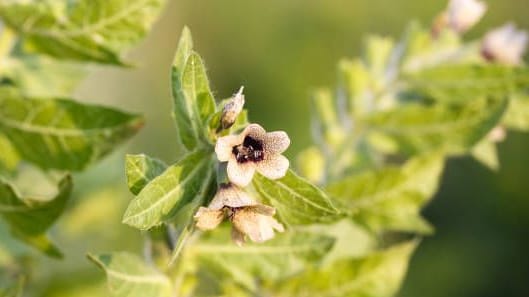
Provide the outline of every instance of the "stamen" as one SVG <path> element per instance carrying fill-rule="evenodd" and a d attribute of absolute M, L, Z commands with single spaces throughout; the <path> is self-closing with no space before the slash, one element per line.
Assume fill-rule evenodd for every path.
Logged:
<path fill-rule="evenodd" d="M 232 152 L 235 156 L 236 160 L 240 163 L 244 163 L 250 161 L 254 161 L 254 162 L 263 160 L 264 158 L 263 146 L 261 142 L 248 136 L 246 136 L 243 142 L 243 144 L 233 147 Z"/>

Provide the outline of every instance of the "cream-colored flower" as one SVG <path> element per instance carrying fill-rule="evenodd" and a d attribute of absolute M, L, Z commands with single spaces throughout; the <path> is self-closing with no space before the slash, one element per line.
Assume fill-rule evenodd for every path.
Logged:
<path fill-rule="evenodd" d="M 238 116 L 241 112 L 243 108 L 245 102 L 245 98 L 243 92 L 244 87 L 242 86 L 232 99 L 231 99 L 224 105 L 221 118 L 221 128 L 226 129 L 230 128 L 235 122 Z"/>
<path fill-rule="evenodd" d="M 503 126 L 499 125 L 497 126 L 496 126 L 489 132 L 487 136 L 490 141 L 497 143 L 504 141 L 507 135 L 507 131 L 506 130 Z"/>
<path fill-rule="evenodd" d="M 476 24 L 482 17 L 486 11 L 487 7 L 485 3 L 481 1 L 473 0 L 450 0 L 446 12 L 446 20 L 449 27 L 455 31 L 459 33 L 464 33 Z"/>
<path fill-rule="evenodd" d="M 509 23 L 501 27 L 495 29 L 486 34 L 483 40 L 481 50 L 483 56 L 488 60 L 510 65 L 518 65 L 522 62 L 522 58 L 526 49 L 528 40 L 528 36 L 526 32 L 516 29 L 515 24 Z"/>
<path fill-rule="evenodd" d="M 239 186 L 243 187 L 249 184 L 256 170 L 264 176 L 270 179 L 277 179 L 283 177 L 288 169 L 289 165 L 288 159 L 281 154 L 287 149 L 290 144 L 290 140 L 287 134 L 283 131 L 276 131 L 267 133 L 259 124 L 250 124 L 238 135 L 230 135 L 218 138 L 215 149 L 218 160 L 222 162 L 228 162 L 227 169 L 228 178 L 233 183 Z"/>
<path fill-rule="evenodd" d="M 275 231 L 284 232 L 284 227 L 272 217 L 275 213 L 275 208 L 257 203 L 245 192 L 236 186 L 230 184 L 221 186 L 217 193 L 207 208 L 201 206 L 194 217 L 196 221 L 196 226 L 202 230 L 210 230 L 216 228 L 226 217 L 233 223 L 232 236 L 233 241 L 238 245 L 243 245 L 246 235 L 254 242 L 263 242 L 274 237 Z"/>

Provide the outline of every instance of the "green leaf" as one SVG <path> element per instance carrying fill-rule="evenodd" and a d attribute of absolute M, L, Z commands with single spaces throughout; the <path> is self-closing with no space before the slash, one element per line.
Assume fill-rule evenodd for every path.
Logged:
<path fill-rule="evenodd" d="M 81 170 L 108 154 L 118 145 L 136 133 L 143 125 L 142 117 L 103 107 L 78 103 L 73 101 L 59 99 L 49 100 L 29 99 L 18 97 L 12 94 L 0 93 L 0 131 L 6 135 L 23 158 L 45 169 Z"/>
<path fill-rule="evenodd" d="M 312 146 L 299 153 L 297 160 L 297 167 L 301 176 L 313 183 L 318 184 L 322 182 L 325 175 L 325 158 L 320 150 L 316 146 Z"/>
<path fill-rule="evenodd" d="M 524 93 L 511 96 L 507 110 L 502 120 L 502 124 L 504 124 L 507 128 L 516 130 L 521 131 L 529 131 L 529 94 Z"/>
<path fill-rule="evenodd" d="M 0 15 L 6 24 L 19 32 L 24 37 L 28 49 L 48 54 L 59 58 L 113 64 L 123 64 L 120 58 L 121 54 L 144 37 L 154 22 L 165 1 L 161 0 L 79 0 L 65 4 L 49 1 L 15 2 L 11 1 L 3 3 L 0 7 Z"/>
<path fill-rule="evenodd" d="M 442 149 L 449 153 L 457 154 L 465 152 L 478 142 L 497 124 L 504 112 L 508 102 L 507 97 L 498 97 L 482 98 L 478 97 L 462 105 L 450 106 L 438 104 L 433 106 L 409 105 L 403 106 L 396 109 L 375 114 L 365 120 L 370 128 L 370 141 L 374 145 L 373 139 L 382 138 L 391 142 L 398 152 L 406 154 L 414 154 L 422 152 Z"/>
<path fill-rule="evenodd" d="M 44 234 L 63 212 L 71 194 L 72 186 L 72 182 L 71 177 L 67 174 L 59 183 L 56 196 L 50 200 L 45 200 L 42 198 L 36 198 L 20 197 L 13 187 L 9 184 L 5 182 L 0 183 L 0 213 L 5 221 L 9 224 L 12 232 L 16 237 L 51 256 L 60 257 L 60 253 L 56 247 L 50 242 Z"/>
<path fill-rule="evenodd" d="M 40 56 L 18 56 L 5 60 L 4 68 L 0 70 L 1 74 L 7 78 L 13 85 L 17 87 L 24 96 L 33 97 L 66 97 L 71 95 L 79 83 L 86 76 L 86 70 L 82 65 L 69 63 Z"/>
<path fill-rule="evenodd" d="M 126 172 L 128 187 L 131 192 L 136 195 L 151 181 L 165 171 L 167 167 L 163 162 L 157 159 L 152 158 L 143 154 L 137 155 L 131 155 L 127 154 L 126 157 Z"/>
<path fill-rule="evenodd" d="M 210 198 L 214 196 L 217 190 L 217 182 L 215 172 L 214 170 L 209 170 L 203 177 L 201 186 L 196 192 L 196 196 L 186 205 L 182 207 L 171 221 L 171 225 L 174 226 L 177 235 L 177 239 L 170 260 L 170 265 L 174 263 L 180 255 L 188 239 L 193 233 L 195 223 L 194 216 L 200 206 L 205 205 Z"/>
<path fill-rule="evenodd" d="M 203 193 L 198 192 L 202 187 L 205 182 L 210 183 L 207 177 L 212 174 L 213 168 L 211 152 L 205 150 L 201 150 L 189 154 L 174 165 L 170 166 L 160 175 L 155 178 L 143 188 L 136 198 L 130 203 L 125 213 L 123 220 L 124 223 L 142 230 L 146 230 L 153 227 L 169 221 L 175 217 L 181 209 Z"/>
<path fill-rule="evenodd" d="M 315 92 L 312 99 L 313 111 L 313 134 L 319 144 L 324 146 L 334 152 L 338 151 L 342 147 L 347 135 L 344 130 L 342 125 L 339 120 L 334 100 L 331 91 L 323 88 Z"/>
<path fill-rule="evenodd" d="M 342 215 L 338 209 L 333 204 L 330 198 L 321 190 L 306 180 L 300 177 L 289 169 L 285 177 L 277 180 L 270 180 L 258 174 L 254 175 L 253 185 L 261 197 L 268 203 L 274 206 L 277 210 L 278 214 L 282 221 L 289 225 L 300 225 L 315 224 L 319 222 L 330 222 L 338 220 Z"/>
<path fill-rule="evenodd" d="M 189 257 L 197 256 L 202 264 L 210 271 L 218 275 L 218 279 L 228 279 L 233 280 L 251 290 L 258 290 L 258 280 L 279 280 L 304 270 L 307 266 L 318 264 L 333 246 L 334 239 L 330 237 L 308 233 L 292 232 L 277 234 L 275 238 L 264 243 L 247 243 L 243 247 L 239 247 L 225 240 L 229 237 L 228 227 L 214 232 L 210 232 L 209 237 L 205 237 L 189 247 Z"/>
<path fill-rule="evenodd" d="M 181 142 L 188 150 L 193 150 L 201 143 L 207 143 L 208 136 L 209 120 L 212 115 L 216 112 L 216 104 L 210 89 L 205 67 L 199 55 L 191 51 L 192 43 L 189 31 L 185 27 L 174 59 L 172 70 L 172 84 L 174 104 L 174 117 L 178 129 Z"/>
<path fill-rule="evenodd" d="M 281 284 L 274 286 L 271 291 L 274 291 L 273 296 L 284 297 L 290 296 L 323 297 L 389 297 L 394 295 L 398 291 L 407 270 L 409 258 L 417 245 L 416 241 L 407 243 L 401 244 L 380 252 L 374 253 L 366 257 L 358 259 L 350 259 L 337 261 L 323 269 L 312 268 L 296 277 L 284 280 Z"/>
<path fill-rule="evenodd" d="M 144 297 L 149 296 L 164 297 L 168 297 L 172 296 L 172 286 L 169 278 L 152 267 L 148 266 L 144 261 L 137 256 L 133 254 L 125 252 L 118 252 L 114 253 L 96 255 L 88 254 L 88 258 L 103 270 L 104 270 L 107 276 L 107 280 L 110 296 L 117 297 Z"/>
<path fill-rule="evenodd" d="M 11 172 L 15 170 L 20 161 L 20 158 L 18 154 L 12 144 L 6 136 L 0 133 L 0 152 L 2 152 L 0 155 L 0 173 L 3 169 L 8 172 Z"/>
<path fill-rule="evenodd" d="M 439 181 L 442 172 L 444 160 L 442 155 L 433 153 L 411 159 L 401 167 L 395 166 L 389 166 L 383 169 L 370 171 L 346 177 L 339 181 L 331 184 L 327 187 L 327 191 L 331 197 L 335 198 L 348 209 L 353 219 L 373 231 L 378 232 L 389 230 L 400 231 L 407 231 L 427 233 L 431 231 L 431 226 L 420 217 L 420 210 L 425 203 L 429 201 L 438 189 Z"/>
<path fill-rule="evenodd" d="M 372 79 L 367 67 L 363 61 L 359 59 L 353 60 L 342 60 L 339 64 L 339 70 L 341 81 L 348 98 L 349 111 L 352 117 L 368 113 L 373 107 L 374 93 Z"/>
<path fill-rule="evenodd" d="M 504 97 L 515 91 L 529 86 L 529 72 L 523 68 L 515 68 L 494 64 L 473 64 L 469 65 L 457 65 L 439 66 L 434 68 L 430 68 L 413 74 L 406 77 L 407 87 L 413 92 L 426 95 L 434 100 L 451 103 L 465 103 L 479 97 L 490 96 Z"/>

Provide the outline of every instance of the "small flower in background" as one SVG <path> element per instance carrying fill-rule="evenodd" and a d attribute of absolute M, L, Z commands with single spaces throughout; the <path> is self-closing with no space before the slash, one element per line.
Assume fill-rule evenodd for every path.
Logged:
<path fill-rule="evenodd" d="M 238 116 L 242 110 L 245 102 L 245 98 L 243 92 L 244 87 L 242 85 L 239 90 L 234 96 L 233 98 L 226 103 L 223 109 L 221 119 L 221 128 L 226 129 L 230 128 L 235 122 Z"/>
<path fill-rule="evenodd" d="M 481 48 L 482 55 L 487 60 L 515 66 L 521 64 L 523 56 L 527 47 L 528 37 L 527 33 L 521 30 L 517 30 L 514 24 L 510 23 L 495 29 L 486 34 L 483 40 Z"/>
<path fill-rule="evenodd" d="M 216 228 L 227 216 L 233 225 L 232 234 L 233 241 L 239 246 L 243 244 L 247 235 L 253 242 L 264 242 L 274 237 L 275 233 L 274 231 L 283 232 L 284 228 L 279 222 L 272 217 L 275 213 L 275 208 L 257 203 L 247 193 L 235 186 L 230 184 L 224 184 L 220 188 L 208 207 L 200 207 L 194 217 L 196 221 L 196 226 L 202 230 L 211 230 Z"/>
<path fill-rule="evenodd" d="M 504 141 L 507 135 L 507 131 L 506 130 L 503 126 L 499 125 L 495 127 L 488 133 L 487 138 L 493 142 L 498 143 Z"/>
<path fill-rule="evenodd" d="M 487 9 L 486 3 L 476 0 L 450 0 L 446 9 L 435 18 L 432 30 L 435 37 L 445 28 L 448 27 L 458 33 L 461 34 L 467 31 L 477 23 L 483 16 Z"/>
<path fill-rule="evenodd" d="M 463 33 L 467 31 L 477 23 L 482 17 L 486 11 L 487 7 L 485 3 L 481 1 L 475 0 L 451 0 L 448 5 L 446 12 L 446 20 L 449 27 L 455 31 L 459 33 Z"/>
<path fill-rule="evenodd" d="M 259 124 L 250 124 L 238 135 L 230 135 L 218 138 L 215 149 L 218 160 L 222 162 L 228 162 L 227 169 L 228 178 L 233 183 L 239 186 L 243 187 L 249 184 L 256 170 L 264 176 L 270 179 L 277 179 L 283 177 L 288 169 L 289 165 L 289 160 L 281 154 L 287 149 L 290 144 L 290 140 L 287 134 L 283 131 L 276 131 L 267 133 Z"/>

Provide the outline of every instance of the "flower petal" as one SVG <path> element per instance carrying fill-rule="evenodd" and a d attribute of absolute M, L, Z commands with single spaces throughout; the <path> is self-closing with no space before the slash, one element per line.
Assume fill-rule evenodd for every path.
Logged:
<path fill-rule="evenodd" d="M 245 240 L 245 234 L 239 231 L 237 228 L 233 227 L 231 233 L 232 239 L 235 244 L 240 247 L 241 246 L 244 244 Z"/>
<path fill-rule="evenodd" d="M 272 217 L 260 214 L 256 212 L 251 208 L 245 208 L 237 211 L 234 215 L 232 221 L 234 228 L 238 229 L 238 231 L 243 233 L 247 235 L 252 241 L 257 242 L 263 242 L 268 240 L 274 237 L 274 229 L 282 233 L 284 230 L 283 226 Z"/>
<path fill-rule="evenodd" d="M 201 230 L 211 230 L 216 228 L 222 221 L 224 217 L 224 214 L 222 210 L 211 210 L 201 206 L 193 218 L 197 221 L 196 224 L 197 228 Z"/>
<path fill-rule="evenodd" d="M 230 159 L 227 166 L 227 171 L 229 180 L 234 184 L 238 186 L 243 187 L 247 186 L 251 181 L 255 171 L 255 165 L 253 162 L 239 163 L 234 159 Z"/>
<path fill-rule="evenodd" d="M 259 140 L 261 140 L 265 138 L 266 132 L 264 128 L 258 124 L 249 124 L 243 131 L 240 136 L 243 140 L 246 136 L 249 136 L 254 139 Z"/>
<path fill-rule="evenodd" d="M 227 135 L 229 136 L 225 136 L 218 138 L 215 147 L 215 152 L 219 161 L 224 162 L 228 161 L 233 154 L 232 153 L 233 147 L 239 145 L 239 141 L 240 137 L 236 135 Z"/>
<path fill-rule="evenodd" d="M 270 206 L 260 204 L 257 204 L 253 205 L 247 207 L 255 212 L 263 215 L 272 216 L 275 214 L 276 210 L 275 208 Z"/>
<path fill-rule="evenodd" d="M 219 189 L 213 199 L 210 203 L 208 207 L 211 210 L 219 210 L 226 206 L 228 207 L 235 208 L 253 205 L 257 204 L 250 195 L 236 186 L 230 184 L 228 185 L 221 185 Z"/>
<path fill-rule="evenodd" d="M 270 179 L 278 179 L 284 177 L 289 167 L 289 160 L 285 157 L 281 155 L 272 155 L 270 156 L 265 156 L 265 159 L 257 163 L 256 164 L 256 168 L 259 173 L 266 177 Z"/>
<path fill-rule="evenodd" d="M 278 154 L 282 153 L 289 147 L 290 143 L 290 139 L 286 132 L 282 131 L 276 131 L 270 132 L 265 134 L 264 141 L 264 150 L 269 154 Z"/>

